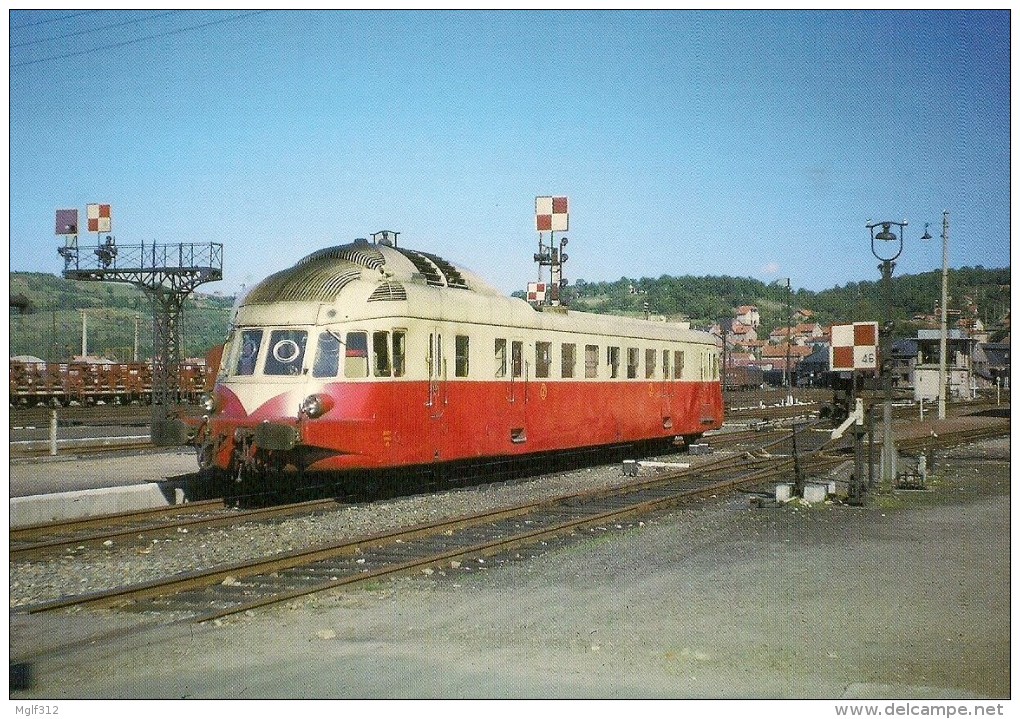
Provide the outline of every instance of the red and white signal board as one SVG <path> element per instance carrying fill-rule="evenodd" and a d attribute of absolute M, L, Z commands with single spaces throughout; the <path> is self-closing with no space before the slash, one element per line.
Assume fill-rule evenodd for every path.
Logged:
<path fill-rule="evenodd" d="M 101 233 L 111 231 L 111 206 L 108 204 L 87 204 L 87 231 Z"/>
<path fill-rule="evenodd" d="M 830 371 L 873 370 L 878 367 L 878 322 L 858 322 L 847 325 L 832 325 L 831 333 Z"/>
<path fill-rule="evenodd" d="M 540 303 L 545 301 L 546 293 L 546 283 L 541 283 L 531 282 L 528 286 L 528 301 L 533 303 L 538 302 Z"/>
<path fill-rule="evenodd" d="M 567 231 L 569 222 L 568 205 L 568 197 L 561 197 L 544 196 L 536 198 L 536 228 L 538 232 L 546 232 Z"/>

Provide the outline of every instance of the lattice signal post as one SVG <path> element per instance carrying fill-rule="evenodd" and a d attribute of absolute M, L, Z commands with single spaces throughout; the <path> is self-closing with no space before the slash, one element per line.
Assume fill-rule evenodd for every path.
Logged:
<path fill-rule="evenodd" d="M 201 284 L 222 279 L 223 247 L 221 243 L 200 243 L 117 245 L 112 236 L 98 236 L 96 247 L 79 247 L 77 210 L 57 210 L 56 234 L 64 236 L 64 245 L 57 250 L 64 259 L 63 278 L 81 281 L 121 282 L 135 285 L 145 291 L 153 305 L 153 353 L 152 442 L 158 445 L 173 445 L 183 443 L 182 429 L 176 417 L 179 398 L 181 354 L 180 322 L 184 303 L 190 293 Z M 88 212 L 89 229 L 102 227 L 101 233 L 111 229 L 110 205 L 89 205 Z"/>

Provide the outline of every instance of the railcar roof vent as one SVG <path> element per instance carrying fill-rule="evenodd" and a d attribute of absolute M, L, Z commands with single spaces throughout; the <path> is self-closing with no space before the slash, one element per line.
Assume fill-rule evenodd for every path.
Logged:
<path fill-rule="evenodd" d="M 339 259 L 346 260 L 370 269 L 377 270 L 385 266 L 385 259 L 381 252 L 375 247 L 362 240 L 360 243 L 357 239 L 354 244 L 345 245 L 322 249 L 307 256 L 298 262 L 298 266 L 324 259 Z"/>
<path fill-rule="evenodd" d="M 432 254 L 401 248 L 395 248 L 412 262 L 425 279 L 428 285 L 443 287 L 450 287 L 462 289 L 469 289 L 464 277 L 448 262 L 442 258 Z"/>
<path fill-rule="evenodd" d="M 245 305 L 265 304 L 290 301 L 310 301 L 331 302 L 347 284 L 361 277 L 363 269 L 346 260 L 333 260 L 328 262 L 301 265 L 272 275 L 251 290 L 245 299 Z"/>
<path fill-rule="evenodd" d="M 380 284 L 372 293 L 367 300 L 368 302 L 379 301 L 402 301 L 407 299 L 407 295 L 404 286 L 400 283 L 391 281 Z"/>

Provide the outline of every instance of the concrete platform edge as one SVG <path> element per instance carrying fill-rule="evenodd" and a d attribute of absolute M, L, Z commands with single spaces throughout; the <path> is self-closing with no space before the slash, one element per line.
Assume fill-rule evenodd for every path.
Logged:
<path fill-rule="evenodd" d="M 16 528 L 57 521 L 66 521 L 168 506 L 183 502 L 184 491 L 167 483 L 147 483 L 149 484 L 72 491 L 51 494 L 16 497 L 10 499 L 10 528 Z"/>

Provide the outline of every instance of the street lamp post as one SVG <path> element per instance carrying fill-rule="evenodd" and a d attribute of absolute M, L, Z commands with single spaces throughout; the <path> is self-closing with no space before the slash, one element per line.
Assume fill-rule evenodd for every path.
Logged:
<path fill-rule="evenodd" d="M 947 345 L 948 271 L 949 211 L 944 211 L 942 237 L 943 242 L 942 255 L 941 298 L 940 327 L 940 357 L 938 403 L 938 419 L 943 420 L 946 416 L 948 350 Z"/>
<path fill-rule="evenodd" d="M 901 222 L 885 221 L 865 224 L 871 233 L 871 248 L 874 256 L 882 262 L 878 267 L 882 275 L 883 292 L 885 301 L 885 318 L 881 335 L 881 372 L 884 396 L 882 458 L 881 482 L 884 489 L 891 489 L 896 475 L 896 453 L 892 425 L 892 344 L 893 324 L 891 316 L 892 294 L 892 275 L 896 260 L 903 250 L 903 230 L 908 224 L 906 220 Z M 899 228 L 898 235 L 890 230 L 893 225 Z M 884 247 L 881 251 L 876 244 L 876 239 Z M 882 227 L 876 234 L 875 227 Z"/>

